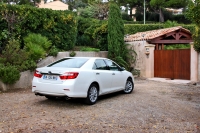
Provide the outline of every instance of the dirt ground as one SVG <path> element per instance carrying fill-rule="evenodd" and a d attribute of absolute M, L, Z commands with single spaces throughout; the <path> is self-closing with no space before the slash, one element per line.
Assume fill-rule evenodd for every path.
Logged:
<path fill-rule="evenodd" d="M 148 132 L 157 133 L 200 133 L 200 87 L 192 84 L 175 84 L 152 81 L 137 78 L 135 81 L 135 90 L 130 94 L 126 95 L 119 92 L 109 95 L 101 96 L 99 100 L 95 105 L 89 106 L 84 104 L 82 99 L 72 99 L 67 101 L 63 99 L 49 100 L 44 97 L 36 96 L 32 93 L 30 89 L 5 92 L 0 92 L 0 133 L 55 133 L 83 133 L 87 132 L 92 133 L 97 132 L 108 133 L 112 132 L 113 133 L 150 133 Z"/>

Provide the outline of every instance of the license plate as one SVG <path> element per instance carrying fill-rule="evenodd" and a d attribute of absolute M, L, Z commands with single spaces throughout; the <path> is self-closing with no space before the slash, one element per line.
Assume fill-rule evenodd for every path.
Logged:
<path fill-rule="evenodd" d="M 45 75 L 44 74 L 43 79 L 48 80 L 57 80 L 57 76 L 53 75 Z"/>

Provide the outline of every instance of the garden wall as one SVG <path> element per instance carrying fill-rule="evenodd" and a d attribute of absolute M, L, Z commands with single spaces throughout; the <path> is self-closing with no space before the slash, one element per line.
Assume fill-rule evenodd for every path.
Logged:
<path fill-rule="evenodd" d="M 31 84 L 33 77 L 33 72 L 30 71 L 20 72 L 21 76 L 20 79 L 15 84 L 11 85 L 7 85 L 3 83 L 0 80 L 0 91 L 5 91 L 11 89 L 31 89 Z M 38 67 L 42 67 L 47 65 L 55 61 L 65 57 L 69 57 L 69 53 L 71 52 L 59 52 L 57 56 L 56 57 L 50 56 L 40 61 L 37 65 Z M 108 53 L 107 51 L 93 52 L 85 52 L 75 51 L 76 55 L 76 57 L 107 57 L 107 53 Z"/>
<path fill-rule="evenodd" d="M 200 53 L 198 53 L 198 81 L 200 81 Z"/>

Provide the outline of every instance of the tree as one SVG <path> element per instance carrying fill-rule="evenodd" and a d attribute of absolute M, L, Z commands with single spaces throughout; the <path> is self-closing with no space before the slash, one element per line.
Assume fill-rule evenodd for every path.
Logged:
<path fill-rule="evenodd" d="M 36 4 L 41 2 L 41 0 L 20 0 L 18 4 L 21 5 L 27 5 L 36 6 Z"/>
<path fill-rule="evenodd" d="M 87 2 L 88 1 L 78 0 L 67 0 L 67 2 L 66 2 L 69 6 L 69 10 L 75 10 L 76 9 L 77 10 L 79 8 L 84 8 L 88 5 Z"/>
<path fill-rule="evenodd" d="M 12 3 L 19 5 L 27 5 L 36 6 L 36 4 L 41 2 L 41 0 L 1 0 L 1 2 L 10 4 L 14 4 Z"/>
<path fill-rule="evenodd" d="M 124 39 L 124 25 L 123 23 L 121 14 L 119 6 L 114 2 L 110 2 L 109 8 L 108 21 L 108 57 L 113 60 L 119 63 L 120 65 L 125 66 L 127 65 L 124 59 L 123 60 L 124 54 L 123 56 L 124 52 L 123 52 L 125 48 Z"/>
<path fill-rule="evenodd" d="M 190 0 L 151 0 L 150 3 L 150 5 L 154 8 L 155 12 L 159 13 L 160 17 L 160 22 L 164 22 L 164 17 L 163 13 L 162 8 L 183 8 L 187 6 L 189 1 Z"/>
<path fill-rule="evenodd" d="M 80 16 L 85 17 L 95 18 L 100 20 L 107 19 L 108 13 L 108 3 L 96 2 L 92 2 L 94 3 L 88 4 L 90 5 L 85 8 L 79 8 L 78 11 L 80 15 Z"/>
<path fill-rule="evenodd" d="M 130 16 L 132 16 L 132 9 L 135 7 L 139 6 L 141 3 L 141 1 L 139 0 L 118 0 L 118 2 L 120 6 L 124 6 L 128 8 L 130 11 Z"/>
<path fill-rule="evenodd" d="M 194 2 L 190 2 L 188 10 L 186 14 L 186 15 L 196 26 L 195 33 L 193 35 L 194 45 L 194 49 L 198 52 L 200 52 L 200 18 L 199 20 L 200 16 L 200 0 L 195 0 Z"/>

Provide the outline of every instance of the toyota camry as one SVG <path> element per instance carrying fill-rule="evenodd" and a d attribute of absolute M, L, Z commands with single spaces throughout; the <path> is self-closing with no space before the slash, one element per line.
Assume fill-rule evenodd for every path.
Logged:
<path fill-rule="evenodd" d="M 106 58 L 94 57 L 66 57 L 48 65 L 44 67 L 37 68 L 34 73 L 34 77 L 32 81 L 32 91 L 35 95 L 44 96 L 49 99 L 58 97 L 75 98 L 84 98 L 86 103 L 90 105 L 95 104 L 98 99 L 98 96 L 119 91 L 121 91 L 127 94 L 131 93 L 134 88 L 134 78 L 131 73 L 127 71 L 112 60 Z"/>

